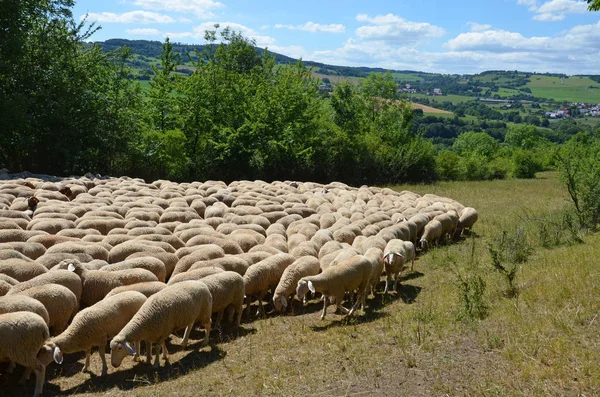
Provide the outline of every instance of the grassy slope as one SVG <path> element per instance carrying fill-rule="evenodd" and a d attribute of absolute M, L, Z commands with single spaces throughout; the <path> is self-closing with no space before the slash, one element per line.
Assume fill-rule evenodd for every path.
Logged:
<path fill-rule="evenodd" d="M 558 77 L 544 76 L 539 76 L 531 75 L 531 81 L 525 86 L 530 88 L 535 97 L 553 98 L 558 101 L 580 101 L 596 103 L 600 102 L 600 84 L 599 84 L 587 77 L 574 76 L 562 79 Z M 592 89 L 590 87 L 597 87 Z"/>
<path fill-rule="evenodd" d="M 60 394 L 159 396 L 176 394 L 181 396 L 210 395 L 246 396 L 267 395 L 287 396 L 390 395 L 428 396 L 433 395 L 598 395 L 600 391 L 600 362 L 598 358 L 600 323 L 600 273 L 596 262 L 600 251 L 600 235 L 587 237 L 585 245 L 547 249 L 540 249 L 519 269 L 518 280 L 522 293 L 518 300 L 505 298 L 503 280 L 491 269 L 484 241 L 502 230 L 514 230 L 525 207 L 542 211 L 562 208 L 568 200 L 553 174 L 544 174 L 541 179 L 480 182 L 452 182 L 433 185 L 399 186 L 395 188 L 449 196 L 478 209 L 481 217 L 475 229 L 477 237 L 450 246 L 434 249 L 419 258 L 415 266 L 416 272 L 405 277 L 400 294 L 382 304 L 381 298 L 368 300 L 371 310 L 348 323 L 341 321 L 341 315 L 329 314 L 325 322 L 318 319 L 319 303 L 314 302 L 305 309 L 297 306 L 295 316 L 273 316 L 243 324 L 242 332 L 212 336 L 213 346 L 199 351 L 171 347 L 172 364 L 156 372 L 143 363 L 133 368 L 131 358 L 118 370 L 110 369 L 106 379 L 79 372 L 84 358 L 49 367 L 45 395 Z M 488 318 L 468 324 L 456 321 L 459 303 L 455 271 L 465 274 L 479 273 L 487 283 L 485 299 L 490 308 Z M 3 390 L 3 395 L 23 395 L 24 389 L 6 381 L 11 387 Z M 99 357 L 93 355 L 91 369 L 97 375 L 100 369 Z M 475 261 L 469 264 L 473 249 Z"/>

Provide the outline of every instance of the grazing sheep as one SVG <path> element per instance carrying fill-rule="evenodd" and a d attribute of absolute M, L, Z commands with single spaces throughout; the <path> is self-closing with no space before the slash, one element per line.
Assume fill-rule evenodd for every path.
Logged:
<path fill-rule="evenodd" d="M 214 274 L 219 273 L 226 272 L 221 266 L 214 265 L 216 266 L 207 266 L 189 270 L 183 273 L 178 274 L 174 276 L 169 280 L 168 285 L 176 284 L 183 281 L 194 280 L 199 280 L 203 278 Z"/>
<path fill-rule="evenodd" d="M 69 289 L 76 297 L 78 304 L 78 306 L 81 299 L 82 289 L 82 282 L 80 277 L 76 274 L 67 270 L 53 270 L 53 271 L 43 274 L 24 282 L 19 283 L 11 288 L 7 295 L 18 294 L 28 289 L 49 284 L 59 284 Z"/>
<path fill-rule="evenodd" d="M 278 312 L 286 309 L 291 303 L 299 280 L 303 277 L 317 274 L 321 271 L 319 261 L 316 257 L 310 256 L 305 256 L 297 259 L 285 269 L 277 286 L 274 291 L 273 298 L 274 310 Z"/>
<path fill-rule="evenodd" d="M 48 325 L 49 321 L 49 314 L 44 305 L 39 301 L 28 296 L 12 295 L 8 295 L 0 297 L 0 314 L 24 311 L 35 313 L 44 319 L 45 324 Z"/>
<path fill-rule="evenodd" d="M 102 376 L 106 376 L 108 369 L 105 356 L 105 348 L 108 340 L 120 332 L 142 306 L 147 299 L 143 294 L 135 291 L 127 291 L 105 299 L 79 312 L 65 331 L 59 335 L 52 338 L 46 343 L 45 347 L 53 352 L 54 361 L 61 365 L 63 360 L 63 354 L 67 354 L 82 351 L 86 351 L 86 359 L 83 371 L 88 371 L 92 346 L 98 346 L 100 357 L 102 361 Z"/>
<path fill-rule="evenodd" d="M 144 269 L 135 269 L 106 272 L 98 270 L 87 270 L 78 261 L 73 261 L 68 268 L 68 271 L 72 271 L 80 277 L 82 281 L 82 286 L 81 305 L 84 307 L 89 307 L 103 299 L 111 290 L 117 287 L 147 281 L 158 281 L 157 277 L 149 271 Z"/>
<path fill-rule="evenodd" d="M 131 269 L 145 269 L 153 273 L 157 277 L 158 281 L 165 282 L 166 278 L 166 269 L 164 263 L 158 259 L 153 257 L 140 257 L 132 259 L 128 259 L 124 261 L 101 267 L 99 270 L 109 272 Z"/>
<path fill-rule="evenodd" d="M 141 293 L 147 297 L 149 297 L 167 287 L 167 284 L 159 281 L 150 281 L 148 282 L 144 282 L 131 284 L 119 287 L 113 289 L 106 295 L 105 299 L 114 295 L 122 293 L 128 291 L 136 291 Z"/>
<path fill-rule="evenodd" d="M 249 266 L 250 266 L 248 262 L 242 258 L 238 256 L 230 255 L 225 256 L 220 258 L 211 259 L 206 261 L 199 261 L 195 263 L 189 268 L 188 272 L 194 270 L 199 269 L 205 267 L 220 267 L 227 271 L 233 271 L 243 276 L 246 272 Z"/>
<path fill-rule="evenodd" d="M 435 216 L 434 220 L 439 221 L 442 225 L 442 237 L 445 241 L 449 241 L 454 234 L 458 225 L 459 220 L 454 211 L 450 211 L 450 212 L 442 214 Z"/>
<path fill-rule="evenodd" d="M 461 212 L 458 224 L 457 231 L 460 231 L 461 237 L 465 229 L 470 231 L 473 226 L 478 219 L 478 213 L 474 208 L 470 207 L 465 207 Z"/>
<path fill-rule="evenodd" d="M 220 246 L 213 244 L 208 244 L 197 247 L 195 247 L 196 249 L 187 255 L 180 258 L 180 260 L 178 261 L 172 274 L 172 277 L 180 273 L 187 271 L 193 265 L 197 262 L 202 261 L 223 257 L 225 256 L 225 251 Z"/>
<path fill-rule="evenodd" d="M 13 296 L 27 296 L 37 300 L 44 305 L 48 313 L 49 317 L 48 325 L 51 335 L 55 335 L 61 333 L 66 327 L 69 320 L 77 313 L 78 307 L 78 300 L 74 293 L 68 288 L 58 284 L 46 284 L 26 289 Z"/>
<path fill-rule="evenodd" d="M 406 262 L 406 247 L 403 240 L 397 239 L 391 239 L 385 247 L 383 256 L 384 266 L 387 278 L 384 293 L 387 293 L 393 277 L 394 279 L 393 291 L 398 291 L 397 286 L 399 279 L 399 274 L 404 270 Z"/>
<path fill-rule="evenodd" d="M 149 242 L 141 240 L 129 240 L 117 245 L 112 248 L 105 259 L 110 263 L 115 263 L 124 261 L 126 258 L 134 253 L 140 252 L 149 253 L 159 253 L 166 252 L 164 249 L 152 244 Z"/>
<path fill-rule="evenodd" d="M 9 250 L 16 251 L 20 253 L 29 259 L 35 260 L 41 256 L 46 252 L 46 248 L 42 244 L 29 242 L 10 242 L 8 243 L 0 243 L 0 250 Z"/>
<path fill-rule="evenodd" d="M 437 220 L 431 220 L 424 226 L 423 233 L 420 240 L 421 250 L 427 250 L 433 243 L 437 244 L 438 240 L 442 237 L 443 231 L 443 227 L 441 223 Z"/>
<path fill-rule="evenodd" d="M 8 360 L 12 363 L 20 364 L 27 368 L 27 373 L 32 370 L 36 375 L 36 384 L 34 393 L 34 397 L 41 396 L 45 379 L 45 365 L 37 358 L 44 343 L 49 338 L 49 331 L 45 320 L 37 314 L 25 311 L 20 311 L 11 313 L 0 314 L 0 357 Z M 26 377 L 22 377 L 21 383 L 25 383 Z"/>
<path fill-rule="evenodd" d="M 372 265 L 373 269 L 369 285 L 370 285 L 370 291 L 375 297 L 376 288 L 380 281 L 382 273 L 384 269 L 383 252 L 380 248 L 373 247 L 368 249 L 363 255 L 370 260 Z"/>
<path fill-rule="evenodd" d="M 274 289 L 278 284 L 285 269 L 294 262 L 295 258 L 288 254 L 284 253 L 280 253 L 269 257 L 249 267 L 244 276 L 244 281 L 247 300 L 247 310 L 249 316 L 250 306 L 253 297 L 257 297 L 259 306 L 259 312 L 264 316 L 264 309 L 262 303 L 264 296 L 270 289 Z"/>
<path fill-rule="evenodd" d="M 182 343 L 185 348 L 194 323 L 199 322 L 206 329 L 206 335 L 202 342 L 202 346 L 207 345 L 211 328 L 212 298 L 210 291 L 206 285 L 199 281 L 185 281 L 168 287 L 151 296 L 121 331 L 112 340 L 110 344 L 111 352 L 111 362 L 114 368 L 118 367 L 126 354 L 137 354 L 133 344 L 142 341 L 146 341 L 148 359 L 150 358 L 151 344 L 157 344 L 160 348 L 156 349 L 155 361 L 153 365 L 156 369 L 160 364 L 159 356 L 161 349 L 164 360 L 168 362 L 168 352 L 164 341 L 173 332 L 182 328 L 186 329 Z"/>
<path fill-rule="evenodd" d="M 39 263 L 26 261 L 19 259 L 8 259 L 0 261 L 0 273 L 11 277 L 21 282 L 29 280 L 44 273 L 48 272 L 48 269 Z"/>
<path fill-rule="evenodd" d="M 49 254 L 56 253 L 70 253 L 74 254 L 79 253 L 84 253 L 90 255 L 94 259 L 108 260 L 109 256 L 109 253 L 107 249 L 97 244 L 87 243 L 78 241 L 74 242 L 69 241 L 54 245 L 45 252 Z"/>
<path fill-rule="evenodd" d="M 326 314 L 328 301 L 327 297 L 334 298 L 338 309 L 350 316 L 354 313 L 359 304 L 363 302 L 370 282 L 373 269 L 371 261 L 367 258 L 363 256 L 357 255 L 342 263 L 337 266 L 327 268 L 321 273 L 316 275 L 304 277 L 298 281 L 296 294 L 301 300 L 309 290 L 313 293 L 318 292 L 322 293 L 325 297 L 323 311 L 320 319 L 324 319 Z M 357 298 L 355 303 L 351 309 L 346 309 L 342 304 L 345 292 L 358 292 Z"/>
<path fill-rule="evenodd" d="M 216 323 L 216 327 L 219 328 L 223 315 L 226 310 L 229 312 L 228 320 L 231 324 L 234 315 L 236 314 L 234 326 L 239 327 L 241 319 L 245 294 L 244 280 L 242 276 L 235 272 L 225 271 L 203 277 L 200 281 L 207 285 L 210 291 L 212 298 L 212 313 L 217 313 Z"/>
<path fill-rule="evenodd" d="M 406 262 L 410 261 L 411 263 L 411 272 L 414 271 L 414 262 L 416 257 L 416 253 L 415 246 L 412 241 L 404 241 L 405 251 L 405 256 Z"/>
<path fill-rule="evenodd" d="M 0 297 L 6 295 L 11 288 L 12 286 L 11 284 L 1 279 L 0 280 Z"/>

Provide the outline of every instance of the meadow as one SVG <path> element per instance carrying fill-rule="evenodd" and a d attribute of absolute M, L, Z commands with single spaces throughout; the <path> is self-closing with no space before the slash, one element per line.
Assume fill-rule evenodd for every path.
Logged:
<path fill-rule="evenodd" d="M 179 338 L 173 338 L 171 364 L 156 371 L 146 364 L 126 359 L 120 369 L 110 368 L 107 378 L 99 378 L 100 362 L 97 355 L 92 356 L 91 373 L 81 373 L 82 361 L 71 358 L 60 367 L 53 364 L 48 367 L 45 395 L 64 395 L 193 396 L 270 396 L 449 395 L 508 396 L 541 395 L 598 395 L 600 391 L 600 363 L 598 359 L 600 315 L 600 271 L 597 264 L 600 235 L 583 236 L 584 244 L 569 244 L 541 231 L 539 219 L 556 221 L 556 215 L 569 205 L 568 197 L 554 173 L 543 173 L 533 180 L 502 180 L 478 182 L 444 182 L 432 185 L 401 185 L 392 188 L 447 196 L 478 209 L 480 217 L 472 234 L 446 246 L 441 246 L 419 256 L 414 271 L 404 273 L 400 292 L 384 298 L 381 294 L 367 300 L 368 308 L 354 319 L 344 320 L 342 315 L 331 313 L 324 322 L 319 319 L 320 302 L 312 301 L 305 307 L 295 301 L 294 315 L 269 315 L 265 318 L 244 323 L 239 331 L 214 332 L 210 347 L 199 349 L 200 333 L 192 335 L 192 343 L 185 351 L 176 346 Z M 493 244 L 504 231 L 509 238 L 517 233 L 522 243 L 519 249 L 529 254 L 516 270 L 516 294 L 508 294 L 506 280 L 493 268 L 486 244 Z M 461 293 L 467 280 L 482 280 L 485 286 L 479 297 L 471 295 L 475 316 L 466 316 L 465 295 Z M 10 377 L 3 377 L 3 396 L 23 395 L 23 389 Z"/>
<path fill-rule="evenodd" d="M 531 75 L 530 82 L 525 86 L 531 89 L 532 94 L 536 97 L 551 98 L 557 101 L 581 102 L 600 103 L 600 84 L 587 77 L 577 76 L 573 76 L 565 78 L 550 76 Z"/>

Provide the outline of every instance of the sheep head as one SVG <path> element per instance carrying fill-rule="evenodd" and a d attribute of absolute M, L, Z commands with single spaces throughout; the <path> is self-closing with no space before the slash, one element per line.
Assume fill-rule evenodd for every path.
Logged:
<path fill-rule="evenodd" d="M 135 347 L 128 341 L 120 342 L 114 340 L 110 342 L 111 356 L 111 365 L 115 368 L 119 367 L 122 361 L 128 354 L 135 355 L 136 353 Z"/>
<path fill-rule="evenodd" d="M 306 294 L 309 290 L 314 293 L 315 289 L 311 281 L 307 281 L 307 280 L 302 279 L 298 282 L 297 286 L 296 295 L 297 295 L 299 299 L 303 299 Z"/>

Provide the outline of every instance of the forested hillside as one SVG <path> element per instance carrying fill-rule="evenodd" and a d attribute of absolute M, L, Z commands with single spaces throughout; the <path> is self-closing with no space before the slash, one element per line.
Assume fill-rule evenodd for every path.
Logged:
<path fill-rule="evenodd" d="M 545 107 L 559 107 L 577 117 L 582 105 L 547 99 L 537 100 L 537 91 L 566 96 L 587 92 L 592 98 L 599 91 L 596 77 L 529 74 L 497 71 L 468 76 L 389 71 L 305 63 L 258 49 L 252 41 L 225 28 L 219 35 L 209 30 L 206 46 L 186 46 L 169 42 L 110 40 L 103 43 L 89 44 L 96 27 L 74 23 L 67 0 L 58 0 L 49 4 L 37 1 L 18 3 L 1 17 L 7 33 L 1 36 L 0 79 L 0 148 L 0 168 L 65 175 L 75 173 L 125 174 L 151 179 L 296 179 L 322 181 L 339 180 L 353 184 L 383 184 L 409 181 L 424 182 L 440 179 L 482 179 L 533 176 L 538 170 L 555 168 L 555 153 L 558 147 L 577 133 L 598 134 L 596 119 L 570 117 L 548 121 Z M 415 109 L 405 99 L 433 106 Z M 424 113 L 423 109 L 447 109 L 446 114 Z M 484 98 L 506 98 L 497 103 L 484 103 Z M 135 77 L 143 76 L 147 81 L 138 81 Z"/>

